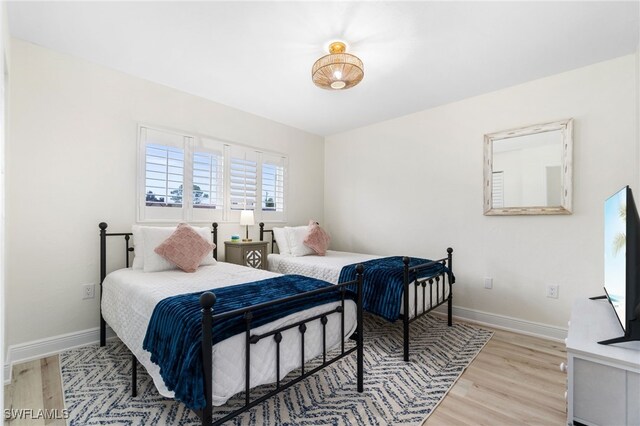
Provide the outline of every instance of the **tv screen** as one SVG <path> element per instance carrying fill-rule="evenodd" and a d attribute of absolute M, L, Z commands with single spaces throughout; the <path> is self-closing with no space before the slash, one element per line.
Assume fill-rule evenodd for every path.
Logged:
<path fill-rule="evenodd" d="M 628 187 L 625 187 L 606 200 L 604 210 L 605 225 L 604 230 L 604 267 L 605 275 L 604 286 L 609 300 L 613 306 L 623 329 L 626 329 L 626 291 L 627 267 L 626 263 L 627 233 L 627 217 Z"/>

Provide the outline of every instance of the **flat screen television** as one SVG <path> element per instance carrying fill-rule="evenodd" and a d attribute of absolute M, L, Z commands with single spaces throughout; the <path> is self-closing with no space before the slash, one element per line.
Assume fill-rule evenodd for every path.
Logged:
<path fill-rule="evenodd" d="M 604 201 L 604 287 L 607 298 L 614 310 L 622 328 L 623 336 L 598 343 L 608 344 L 640 339 L 640 220 L 630 187 L 626 186 Z"/>

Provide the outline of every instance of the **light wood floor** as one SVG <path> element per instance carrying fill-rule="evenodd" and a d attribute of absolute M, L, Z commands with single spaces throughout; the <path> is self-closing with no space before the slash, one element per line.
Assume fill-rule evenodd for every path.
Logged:
<path fill-rule="evenodd" d="M 495 334 L 468 368 L 424 425 L 428 426 L 443 425 L 564 425 L 566 421 L 566 406 L 564 396 L 566 388 L 566 374 L 559 371 L 559 364 L 567 359 L 564 344 L 495 329 Z M 58 360 L 58 355 L 14 366 L 12 383 L 5 386 L 4 409 L 64 409 Z M 28 420 L 14 419 L 4 423 L 11 426 L 28 425 L 65 425 L 64 420 Z"/>
<path fill-rule="evenodd" d="M 566 374 L 560 371 L 559 364 L 566 361 L 565 344 L 500 330 L 494 330 L 495 334 L 470 365 L 430 417 L 424 422 L 424 426 L 447 425 L 565 425 L 567 420 L 565 395 L 566 388 Z"/>

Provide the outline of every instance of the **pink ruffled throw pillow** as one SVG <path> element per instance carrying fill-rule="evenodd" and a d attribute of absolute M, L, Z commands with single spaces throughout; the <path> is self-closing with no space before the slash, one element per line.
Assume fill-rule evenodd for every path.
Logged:
<path fill-rule="evenodd" d="M 317 255 L 321 256 L 325 255 L 330 243 L 330 235 L 324 230 L 320 227 L 318 223 L 312 220 L 309 224 L 308 228 L 309 230 L 307 235 L 303 240 L 304 245 L 312 249 Z"/>
<path fill-rule="evenodd" d="M 209 255 L 215 247 L 212 243 L 210 243 L 200 236 L 198 232 L 189 225 L 181 222 L 177 227 L 175 231 L 161 244 L 154 249 L 156 253 L 186 272 L 195 272 L 205 256 Z"/>

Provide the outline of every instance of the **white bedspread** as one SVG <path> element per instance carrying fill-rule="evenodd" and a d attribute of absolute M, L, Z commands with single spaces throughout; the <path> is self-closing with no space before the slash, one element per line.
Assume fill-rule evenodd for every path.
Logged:
<path fill-rule="evenodd" d="M 344 266 L 382 257 L 382 256 L 328 250 L 325 256 L 312 255 L 295 257 L 290 255 L 272 254 L 268 254 L 268 269 L 273 272 L 284 274 L 297 274 L 315 278 L 337 284 L 341 270 Z M 423 295 L 422 287 L 418 292 L 418 313 L 423 312 L 423 297 L 427 300 L 425 305 L 428 311 L 430 303 L 429 289 L 427 286 L 425 295 Z M 411 285 L 409 291 L 409 317 L 412 318 L 415 314 L 415 301 L 414 296 L 415 290 L 415 286 Z M 435 284 L 434 283 L 433 296 L 434 305 L 436 302 Z M 400 313 L 405 313 L 401 304 Z"/>
<path fill-rule="evenodd" d="M 110 273 L 103 281 L 102 312 L 106 321 L 147 370 L 160 393 L 167 397 L 173 397 L 173 393 L 167 389 L 159 373 L 159 367 L 150 361 L 150 353 L 141 348 L 149 320 L 154 308 L 159 301 L 170 296 L 261 280 L 279 275 L 274 273 L 221 262 L 216 265 L 200 267 L 196 273 L 187 273 L 176 270 L 151 273 L 139 270 L 123 269 Z M 222 405 L 233 395 L 244 389 L 245 349 L 245 337 L 243 333 L 229 338 L 213 346 L 213 405 Z M 276 382 L 276 344 L 272 338 L 266 338 L 251 347 L 251 387 Z M 296 328 L 282 332 L 280 378 L 300 366 L 300 334 Z M 252 331 L 259 334 L 313 316 L 337 306 L 339 302 L 334 302 L 293 314 L 257 328 Z M 307 324 L 305 336 L 305 358 L 309 360 L 322 353 L 322 329 L 319 320 Z M 340 314 L 329 315 L 327 327 L 327 347 L 335 347 L 340 341 Z M 347 301 L 345 307 L 345 335 L 349 337 L 356 329 L 355 303 Z"/>

